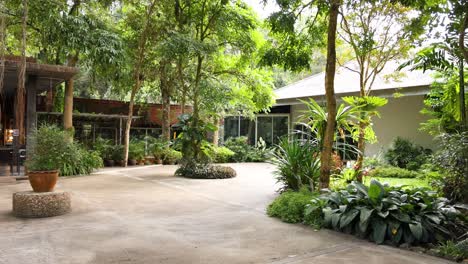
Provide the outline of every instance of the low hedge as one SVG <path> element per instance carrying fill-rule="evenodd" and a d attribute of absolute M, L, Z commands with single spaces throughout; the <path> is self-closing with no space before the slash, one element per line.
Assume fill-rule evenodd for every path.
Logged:
<path fill-rule="evenodd" d="M 189 165 L 184 165 L 177 169 L 175 173 L 176 176 L 180 176 L 189 178 L 198 179 L 223 179 L 236 177 L 236 171 L 230 167 L 224 166 L 215 165 L 207 164 L 191 164 Z"/>
<path fill-rule="evenodd" d="M 369 176 L 375 177 L 386 178 L 417 178 L 422 176 L 422 174 L 416 171 L 413 171 L 397 167 L 390 166 L 387 166 L 383 167 L 378 167 L 374 169 L 369 172 Z"/>

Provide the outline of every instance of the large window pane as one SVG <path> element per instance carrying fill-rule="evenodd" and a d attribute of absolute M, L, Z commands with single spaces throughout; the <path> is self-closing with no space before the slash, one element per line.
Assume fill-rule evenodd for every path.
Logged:
<path fill-rule="evenodd" d="M 239 117 L 235 116 L 237 117 L 226 117 L 224 120 L 224 140 L 226 140 L 231 137 L 238 137 L 239 135 Z"/>
<path fill-rule="evenodd" d="M 254 145 L 255 143 L 255 121 L 249 119 L 244 117 L 241 117 L 240 120 L 240 136 L 244 136 L 248 138 L 248 140 L 249 144 Z"/>
<path fill-rule="evenodd" d="M 265 141 L 268 146 L 272 145 L 273 141 L 272 117 L 270 116 L 261 116 L 257 118 L 257 141 L 261 138 Z"/>
<path fill-rule="evenodd" d="M 275 144 L 279 143 L 280 138 L 288 135 L 288 117 L 286 116 L 274 116 L 273 119 L 273 143 Z"/>

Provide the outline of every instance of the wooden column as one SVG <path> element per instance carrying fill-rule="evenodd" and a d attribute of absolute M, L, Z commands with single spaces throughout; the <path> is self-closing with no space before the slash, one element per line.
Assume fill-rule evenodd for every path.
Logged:
<path fill-rule="evenodd" d="M 37 117 L 36 102 L 36 98 L 38 86 L 38 80 L 37 76 L 30 76 L 30 77 L 27 84 L 26 91 L 27 102 L 26 111 L 26 144 L 29 139 L 31 134 L 35 129 L 37 126 Z"/>

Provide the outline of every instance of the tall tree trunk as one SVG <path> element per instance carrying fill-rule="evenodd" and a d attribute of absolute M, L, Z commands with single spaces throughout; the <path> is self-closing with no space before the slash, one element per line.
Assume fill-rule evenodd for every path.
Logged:
<path fill-rule="evenodd" d="M 6 47 L 5 41 L 5 37 L 6 33 L 5 31 L 6 29 L 5 22 L 5 14 L 3 13 L 5 6 L 4 8 L 3 3 L 4 2 L 0 3 L 0 97 L 4 96 L 3 95 L 4 79 L 5 55 Z"/>
<path fill-rule="evenodd" d="M 460 113 L 460 121 L 462 129 L 465 130 L 467 127 L 466 109 L 465 106 L 465 93 L 464 68 L 464 62 L 463 58 L 460 58 L 459 67 L 459 89 Z"/>
<path fill-rule="evenodd" d="M 327 57 L 325 81 L 325 87 L 327 107 L 328 116 L 327 117 L 327 123 L 325 133 L 323 140 L 321 155 L 320 160 L 321 160 L 320 175 L 320 189 L 329 188 L 331 165 L 331 157 L 333 145 L 336 117 L 336 101 L 334 89 L 334 82 L 336 67 L 336 34 L 337 24 L 340 2 L 340 0 L 332 0 L 330 7 L 328 26 L 327 51 Z"/>
<path fill-rule="evenodd" d="M 149 20 L 153 13 L 155 4 L 156 4 L 157 0 L 153 0 L 148 7 L 145 19 L 145 24 L 138 41 L 138 52 L 136 58 L 135 68 L 134 75 L 135 83 L 131 91 L 131 95 L 129 104 L 129 108 L 125 130 L 124 139 L 124 166 L 127 167 L 128 157 L 128 152 L 130 140 L 130 131 L 132 122 L 133 114 L 133 110 L 135 97 L 140 88 L 141 84 L 141 70 L 145 54 L 146 44 L 149 26 L 150 23 Z"/>
<path fill-rule="evenodd" d="M 19 132 L 19 144 L 25 144 L 25 129 L 24 125 L 25 105 L 25 89 L 26 67 L 26 34 L 28 14 L 28 0 L 23 0 L 22 3 L 23 7 L 22 26 L 21 51 L 21 59 L 19 68 L 18 73 L 18 79 L 16 95 L 15 120 L 15 125 Z"/>
<path fill-rule="evenodd" d="M 160 83 L 162 102 L 163 111 L 162 112 L 162 138 L 167 141 L 170 141 L 171 136 L 170 133 L 170 94 L 171 96 L 170 89 L 166 77 L 167 77 L 166 72 L 165 62 L 161 62 L 160 69 L 159 68 L 160 74 Z"/>
<path fill-rule="evenodd" d="M 213 120 L 213 124 L 216 128 L 216 129 L 213 133 L 213 140 L 212 142 L 214 146 L 218 146 L 219 144 L 219 123 L 220 119 L 218 117 L 214 117 Z"/>
<path fill-rule="evenodd" d="M 72 77 L 71 79 L 66 81 L 65 84 L 64 101 L 63 120 L 63 124 L 64 130 L 68 131 L 70 133 L 69 136 L 69 140 L 72 141 L 73 139 L 73 101 L 74 85 L 74 81 Z M 78 59 L 78 54 L 74 55 L 70 55 L 68 58 L 67 66 L 71 67 L 75 67 Z"/>

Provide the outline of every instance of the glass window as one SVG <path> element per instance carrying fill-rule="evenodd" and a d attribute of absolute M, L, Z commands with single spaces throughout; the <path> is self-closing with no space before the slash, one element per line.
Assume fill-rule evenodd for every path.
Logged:
<path fill-rule="evenodd" d="M 273 120 L 271 116 L 261 116 L 257 117 L 257 142 L 261 137 L 269 147 L 273 142 Z"/>
<path fill-rule="evenodd" d="M 282 137 L 289 135 L 288 134 L 288 117 L 286 116 L 273 116 L 273 138 L 272 140 L 274 144 L 280 143 L 279 142 Z"/>
<path fill-rule="evenodd" d="M 248 140 L 249 144 L 254 145 L 255 145 L 255 121 L 248 118 L 242 117 L 240 117 L 240 136 L 244 136 L 248 138 Z"/>
<path fill-rule="evenodd" d="M 224 140 L 226 140 L 231 137 L 238 137 L 239 135 L 239 117 L 237 116 L 233 117 L 226 117 L 224 120 Z"/>

